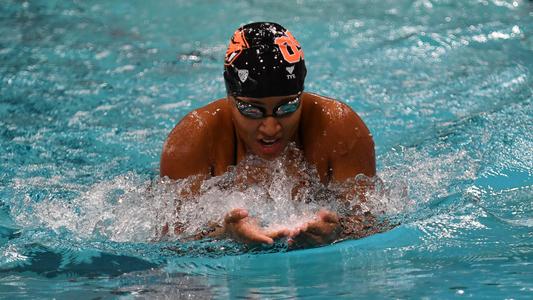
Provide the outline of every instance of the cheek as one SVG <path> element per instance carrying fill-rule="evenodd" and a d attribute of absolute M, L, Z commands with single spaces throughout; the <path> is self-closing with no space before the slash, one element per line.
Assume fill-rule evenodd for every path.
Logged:
<path fill-rule="evenodd" d="M 281 122 L 281 123 L 283 130 L 284 131 L 288 133 L 292 133 L 296 131 L 298 128 L 300 118 L 300 114 L 296 114 L 298 115 L 293 115 L 286 119 Z"/>
<path fill-rule="evenodd" d="M 255 130 L 253 130 L 253 128 L 249 126 L 247 126 L 241 123 L 237 128 L 238 132 L 241 137 L 247 138 L 254 135 Z"/>
<path fill-rule="evenodd" d="M 239 115 L 235 116 L 234 114 L 233 118 L 234 124 L 238 135 L 242 138 L 249 138 L 254 136 L 256 131 L 256 124 L 254 124 L 254 122 Z"/>

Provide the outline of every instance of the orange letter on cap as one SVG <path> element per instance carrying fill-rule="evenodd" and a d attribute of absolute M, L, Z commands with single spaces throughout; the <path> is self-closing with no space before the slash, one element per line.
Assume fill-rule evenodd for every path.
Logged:
<path fill-rule="evenodd" d="M 292 35 L 289 31 L 286 31 L 286 36 L 279 37 L 275 39 L 274 43 L 278 46 L 285 60 L 290 63 L 296 63 L 305 57 L 302 50 L 300 45 L 297 41 Z M 289 53 L 289 46 L 291 51 Z"/>

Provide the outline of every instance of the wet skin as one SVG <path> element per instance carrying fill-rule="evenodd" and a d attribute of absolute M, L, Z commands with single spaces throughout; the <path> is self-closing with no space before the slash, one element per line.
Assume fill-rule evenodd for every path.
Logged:
<path fill-rule="evenodd" d="M 299 109 L 288 116 L 278 117 L 271 116 L 274 108 L 293 99 L 296 95 L 263 98 L 259 99 L 239 97 L 239 100 L 263 108 L 268 116 L 260 119 L 251 119 L 244 116 L 238 111 L 235 99 L 231 96 L 213 102 L 190 113 L 179 122 L 169 135 L 163 147 L 160 165 L 160 175 L 175 179 L 185 178 L 194 175 L 202 175 L 199 180 L 224 174 L 229 167 L 237 164 L 251 153 L 268 160 L 278 157 L 290 142 L 294 142 L 303 153 L 305 160 L 316 167 L 321 181 L 325 184 L 332 182 L 342 183 L 358 174 L 363 174 L 369 177 L 375 176 L 375 159 L 373 139 L 368 129 L 360 118 L 350 107 L 336 100 L 309 93 L 302 93 Z M 245 209 L 239 208 L 226 213 L 222 234 L 247 244 L 260 243 L 272 244 L 275 239 L 288 236 L 289 243 L 295 247 L 315 246 L 330 243 L 338 238 L 340 228 L 338 216 L 332 212 L 323 210 L 317 213 L 314 219 L 297 228 L 284 228 L 272 231 L 261 228 Z"/>
<path fill-rule="evenodd" d="M 298 127 L 301 116 L 301 107 L 296 111 L 287 116 L 277 117 L 272 116 L 274 108 L 290 101 L 299 96 L 297 95 L 291 95 L 279 97 L 270 97 L 258 99 L 243 97 L 238 97 L 239 101 L 250 104 L 264 109 L 267 113 L 265 118 L 257 119 L 253 119 L 242 115 L 236 107 L 234 97 L 229 96 L 228 98 L 231 109 L 231 114 L 234 126 L 239 140 L 244 146 L 246 153 L 251 152 L 265 159 L 273 159 L 279 156 L 288 144 L 298 139 Z"/>

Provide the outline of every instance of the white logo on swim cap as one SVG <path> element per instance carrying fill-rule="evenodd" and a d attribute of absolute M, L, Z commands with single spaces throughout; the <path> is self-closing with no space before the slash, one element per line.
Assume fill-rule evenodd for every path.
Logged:
<path fill-rule="evenodd" d="M 290 75 L 286 75 L 287 77 L 287 79 L 295 79 L 296 77 L 295 73 L 294 75 L 293 73 L 295 66 L 293 65 L 294 66 L 286 67 L 286 69 L 289 74 Z"/>
<path fill-rule="evenodd" d="M 294 66 L 286 67 L 286 71 L 287 70 L 289 74 L 293 74 L 293 73 L 295 66 L 293 65 Z"/>
<path fill-rule="evenodd" d="M 242 70 L 238 70 L 238 76 L 240 80 L 240 81 L 244 83 L 247 79 L 248 77 L 249 71 L 245 69 L 240 69 Z"/>

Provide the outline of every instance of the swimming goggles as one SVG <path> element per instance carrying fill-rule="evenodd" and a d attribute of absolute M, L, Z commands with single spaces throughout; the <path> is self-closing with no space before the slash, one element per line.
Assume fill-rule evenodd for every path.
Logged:
<path fill-rule="evenodd" d="M 269 116 L 272 116 L 276 118 L 288 116 L 296 111 L 300 105 L 301 100 L 299 95 L 293 99 L 287 102 L 281 104 L 275 107 L 271 115 L 267 115 L 264 107 L 257 106 L 253 104 L 240 100 L 234 97 L 238 111 L 244 116 L 248 118 L 254 119 L 258 119 L 265 118 Z"/>

